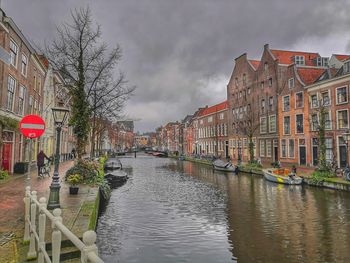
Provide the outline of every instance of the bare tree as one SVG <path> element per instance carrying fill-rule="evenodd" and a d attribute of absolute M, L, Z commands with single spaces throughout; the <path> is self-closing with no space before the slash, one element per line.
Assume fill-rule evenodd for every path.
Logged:
<path fill-rule="evenodd" d="M 123 93 L 125 81 L 123 74 L 119 74 L 115 81 L 113 71 L 121 57 L 121 50 L 119 44 L 109 52 L 107 45 L 101 41 L 101 29 L 99 25 L 94 25 L 89 7 L 86 8 L 76 9 L 71 12 L 72 21 L 69 23 L 64 23 L 57 28 L 57 37 L 50 45 L 46 45 L 46 55 L 55 70 L 59 70 L 67 82 L 72 100 L 72 110 L 70 122 L 77 139 L 77 150 L 78 158 L 80 158 L 85 148 L 91 126 L 90 124 L 91 116 L 97 109 L 113 104 L 115 95 Z M 110 111 L 118 112 L 122 108 L 114 106 L 110 107 Z M 131 93 L 131 90 L 125 93 Z M 118 100 L 118 105 L 121 105 Z"/>

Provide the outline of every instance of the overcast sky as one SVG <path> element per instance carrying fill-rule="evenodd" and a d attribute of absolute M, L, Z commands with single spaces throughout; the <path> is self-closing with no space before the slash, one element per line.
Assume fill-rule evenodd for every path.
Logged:
<path fill-rule="evenodd" d="M 31 41 L 38 43 L 52 39 L 55 34 L 55 26 L 70 18 L 70 9 L 89 5 L 94 18 L 102 27 L 103 39 L 112 47 L 118 42 L 123 50 L 123 57 L 119 67 L 127 75 L 130 85 L 136 85 L 137 89 L 124 112 L 131 118 L 141 118 L 135 124 L 138 131 L 150 131 L 169 121 L 181 120 L 185 116 L 194 112 L 198 107 L 218 103 L 226 99 L 226 86 L 233 68 L 234 58 L 246 52 L 251 59 L 260 59 L 264 43 L 270 43 L 270 48 L 312 51 L 318 52 L 323 56 L 328 56 L 334 53 L 350 53 L 350 1 L 344 0 L 212 0 L 93 0 L 2 0 L 2 7 L 8 16 L 12 17 L 23 32 Z"/>

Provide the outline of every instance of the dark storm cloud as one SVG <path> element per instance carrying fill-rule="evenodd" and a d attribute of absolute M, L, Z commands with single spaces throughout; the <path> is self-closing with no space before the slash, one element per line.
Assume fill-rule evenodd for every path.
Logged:
<path fill-rule="evenodd" d="M 56 25 L 69 17 L 70 9 L 89 4 L 96 20 L 102 26 L 103 37 L 110 46 L 119 43 L 123 49 L 123 59 L 119 67 L 127 74 L 130 84 L 138 86 L 137 90 L 125 111 L 132 117 L 143 118 L 136 126 L 142 130 L 152 129 L 166 121 L 179 120 L 203 105 L 217 103 L 226 98 L 226 88 L 233 65 L 234 58 L 247 51 L 249 57 L 259 59 L 264 44 L 269 43 L 272 48 L 286 49 L 290 48 L 326 52 L 328 56 L 333 52 L 341 52 L 350 51 L 348 26 L 350 21 L 348 14 L 350 10 L 350 1 L 312 0 L 258 0 L 254 1 L 244 0 L 106 0 L 93 1 L 73 0 L 48 1 L 40 0 L 6 0 L 2 2 L 6 13 L 15 20 L 29 38 L 38 43 L 52 38 Z"/>

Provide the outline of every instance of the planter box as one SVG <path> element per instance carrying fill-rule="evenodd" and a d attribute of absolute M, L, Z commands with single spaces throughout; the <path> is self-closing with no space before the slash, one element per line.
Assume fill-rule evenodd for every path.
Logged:
<path fill-rule="evenodd" d="M 28 172 L 28 167 L 29 165 L 28 164 L 30 163 L 26 162 L 17 162 L 14 166 L 14 173 L 20 174 L 24 174 Z"/>
<path fill-rule="evenodd" d="M 75 186 L 70 186 L 69 189 L 69 193 L 72 195 L 77 195 L 78 193 L 79 187 Z"/>

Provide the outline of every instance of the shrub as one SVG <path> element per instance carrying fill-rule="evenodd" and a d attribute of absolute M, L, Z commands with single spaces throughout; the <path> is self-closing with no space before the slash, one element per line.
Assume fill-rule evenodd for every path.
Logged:
<path fill-rule="evenodd" d="M 326 170 L 316 170 L 312 173 L 311 178 L 311 182 L 318 185 L 322 183 L 326 178 L 329 178 L 334 177 L 334 173 L 332 171 Z"/>
<path fill-rule="evenodd" d="M 78 160 L 76 164 L 66 172 L 65 179 L 67 180 L 69 176 L 73 175 L 78 174 L 82 177 L 82 182 L 87 183 L 95 183 L 99 174 L 98 171 L 98 165 L 96 162 L 83 160 Z"/>
<path fill-rule="evenodd" d="M 247 168 L 255 169 L 259 169 L 263 167 L 262 166 L 261 163 L 256 160 L 253 160 L 249 161 L 246 165 Z"/>
<path fill-rule="evenodd" d="M 4 179 L 8 178 L 9 174 L 8 175 L 8 171 L 4 170 L 0 170 L 0 180 L 4 180 Z"/>
<path fill-rule="evenodd" d="M 76 174 L 68 176 L 67 180 L 69 184 L 72 184 L 70 185 L 74 186 L 82 182 L 82 178 L 79 174 Z"/>

